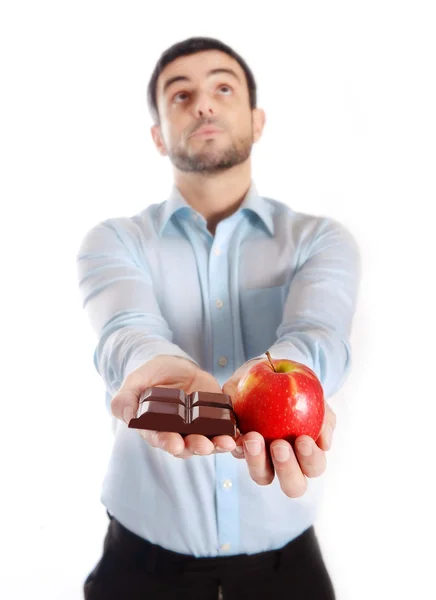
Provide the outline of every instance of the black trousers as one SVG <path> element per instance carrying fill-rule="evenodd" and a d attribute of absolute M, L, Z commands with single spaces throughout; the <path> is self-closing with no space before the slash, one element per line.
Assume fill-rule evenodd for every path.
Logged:
<path fill-rule="evenodd" d="M 334 600 L 335 596 L 333 586 L 325 566 L 313 527 L 309 528 L 300 536 L 279 550 L 254 554 L 212 558 L 197 558 L 172 552 L 147 542 L 126 529 L 116 519 L 112 518 L 104 541 L 103 556 L 84 583 L 84 600 L 240 600 L 245 597 L 251 600 Z"/>

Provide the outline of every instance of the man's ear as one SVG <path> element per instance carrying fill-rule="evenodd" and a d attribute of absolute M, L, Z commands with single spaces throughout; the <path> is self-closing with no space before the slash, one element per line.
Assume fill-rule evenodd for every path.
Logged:
<path fill-rule="evenodd" d="M 257 142 L 261 138 L 265 124 L 266 118 L 265 110 L 258 108 L 252 110 L 253 139 L 253 142 Z"/>
<path fill-rule="evenodd" d="M 158 151 L 161 155 L 162 156 L 167 156 L 168 154 L 162 137 L 161 130 L 160 126 L 156 124 L 152 126 L 151 131 L 152 137 Z"/>

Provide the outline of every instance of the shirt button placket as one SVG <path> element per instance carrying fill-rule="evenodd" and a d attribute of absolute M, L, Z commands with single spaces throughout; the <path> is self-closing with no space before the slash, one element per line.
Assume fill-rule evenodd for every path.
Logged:
<path fill-rule="evenodd" d="M 230 376 L 233 365 L 233 336 L 231 312 L 228 266 L 228 259 L 224 250 L 226 242 L 231 236 L 231 231 L 222 223 L 223 227 L 217 232 L 209 257 L 209 294 L 213 336 L 212 340 L 214 361 L 213 372 L 220 382 Z M 239 514 L 239 503 L 237 473 L 237 462 L 229 452 L 221 455 L 215 454 L 215 488 L 217 519 L 218 552 L 223 555 L 236 551 L 239 546 L 240 525 Z M 221 239 L 216 238 L 221 235 Z"/>
<path fill-rule="evenodd" d="M 210 311 L 212 323 L 213 364 L 214 375 L 219 378 L 225 378 L 227 374 L 227 370 L 231 369 L 233 358 L 231 353 L 233 348 L 232 329 L 230 309 L 229 294 L 228 261 L 224 249 L 227 238 L 231 233 L 222 228 L 216 235 L 214 242 L 210 250 L 209 259 L 209 277 Z M 220 240 L 216 237 L 221 235 Z"/>
<path fill-rule="evenodd" d="M 231 551 L 236 553 L 240 543 L 239 494 L 238 491 L 238 461 L 234 459 L 230 453 L 215 456 L 216 495 L 217 501 L 217 517 L 219 553 L 224 555 Z"/>

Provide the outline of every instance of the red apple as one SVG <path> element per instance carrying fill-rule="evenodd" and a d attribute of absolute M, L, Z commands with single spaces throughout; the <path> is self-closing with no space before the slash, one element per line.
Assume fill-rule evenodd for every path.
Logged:
<path fill-rule="evenodd" d="M 315 373 L 305 365 L 287 359 L 273 360 L 267 351 L 268 361 L 255 363 L 239 381 L 233 403 L 237 421 L 241 433 L 256 431 L 262 435 L 268 445 L 275 439 L 284 439 L 292 443 L 299 435 L 308 435 L 316 441 L 321 431 L 325 413 L 325 404 L 322 386 Z"/>

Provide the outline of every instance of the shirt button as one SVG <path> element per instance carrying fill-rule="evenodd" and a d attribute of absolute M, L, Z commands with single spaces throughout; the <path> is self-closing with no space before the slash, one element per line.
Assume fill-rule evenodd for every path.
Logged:
<path fill-rule="evenodd" d="M 221 299 L 217 299 L 215 304 L 218 309 L 221 309 L 222 308 L 224 303 L 223 302 Z"/>
<path fill-rule="evenodd" d="M 225 552 L 229 551 L 231 547 L 230 543 L 225 543 L 221 545 L 221 550 Z"/>
<path fill-rule="evenodd" d="M 232 481 L 228 479 L 223 482 L 223 488 L 228 489 L 230 489 L 232 486 Z"/>
<path fill-rule="evenodd" d="M 228 361 L 227 357 L 223 356 L 221 356 L 218 361 L 218 364 L 223 367 L 227 365 Z"/>
<path fill-rule="evenodd" d="M 220 247 L 216 247 L 214 251 L 214 254 L 217 256 L 221 255 L 221 249 Z"/>

